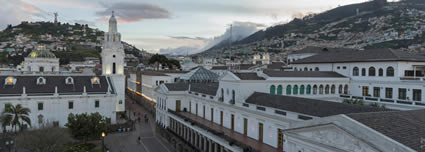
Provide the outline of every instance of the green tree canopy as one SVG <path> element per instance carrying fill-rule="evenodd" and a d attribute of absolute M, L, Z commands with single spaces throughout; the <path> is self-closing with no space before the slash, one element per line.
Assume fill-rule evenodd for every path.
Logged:
<path fill-rule="evenodd" d="M 64 128 L 54 127 L 45 127 L 35 130 L 20 132 L 16 138 L 16 142 L 17 146 L 23 148 L 32 152 L 56 152 L 63 151 L 65 150 L 65 146 L 71 142 L 72 142 L 72 138 L 70 134 L 68 129 Z"/>
<path fill-rule="evenodd" d="M 77 139 L 81 139 L 85 141 L 86 141 L 90 138 L 96 138 L 94 139 L 100 138 L 102 132 L 106 132 L 107 131 L 107 127 L 106 118 L 102 116 L 99 113 L 95 112 L 97 113 L 87 114 L 88 113 L 79 114 L 73 115 L 75 114 L 70 114 L 68 117 L 68 122 L 65 126 L 69 128 L 73 136 Z"/>

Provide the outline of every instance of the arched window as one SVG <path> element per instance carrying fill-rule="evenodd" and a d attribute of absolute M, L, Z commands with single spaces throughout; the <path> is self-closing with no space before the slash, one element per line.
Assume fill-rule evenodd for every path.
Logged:
<path fill-rule="evenodd" d="M 366 69 L 364 68 L 363 67 L 361 73 L 362 71 L 361 75 L 363 76 L 366 76 Z"/>
<path fill-rule="evenodd" d="M 339 85 L 338 93 L 341 94 L 342 94 L 343 90 L 343 86 L 341 85 Z"/>
<path fill-rule="evenodd" d="M 376 76 L 375 69 L 374 67 L 370 67 L 369 70 L 369 76 Z"/>
<path fill-rule="evenodd" d="M 282 85 L 279 85 L 277 88 L 277 93 L 278 95 L 282 95 L 283 91 L 282 92 L 283 88 Z"/>
<path fill-rule="evenodd" d="M 380 72 L 378 72 L 379 76 L 383 76 L 383 72 L 384 73 L 382 68 L 378 68 L 380 69 L 378 71 Z"/>
<path fill-rule="evenodd" d="M 307 95 L 311 94 L 311 85 L 307 85 L 306 90 L 306 94 L 309 94 Z"/>
<path fill-rule="evenodd" d="M 348 85 L 345 85 L 344 88 L 344 94 L 348 94 Z"/>
<path fill-rule="evenodd" d="M 335 94 L 336 88 L 335 84 L 334 86 L 333 84 L 331 87 L 331 94 Z"/>
<path fill-rule="evenodd" d="M 326 84 L 325 89 L 325 94 L 329 94 L 329 89 L 330 89 L 328 84 L 327 86 Z"/>
<path fill-rule="evenodd" d="M 219 100 L 224 101 L 224 90 L 225 89 L 221 88 L 221 99 Z"/>
<path fill-rule="evenodd" d="M 319 71 L 320 69 L 317 67 L 315 67 L 315 71 Z"/>
<path fill-rule="evenodd" d="M 275 93 L 275 88 L 276 90 L 275 85 L 272 85 L 270 88 L 270 94 L 274 95 Z"/>
<path fill-rule="evenodd" d="M 359 68 L 358 67 L 354 67 L 353 70 L 353 76 L 359 76 Z"/>
<path fill-rule="evenodd" d="M 318 89 L 316 84 L 315 86 L 314 84 L 313 89 L 313 94 L 317 94 L 317 89 Z"/>
<path fill-rule="evenodd" d="M 394 68 L 392 67 L 388 67 L 386 73 L 387 71 L 387 77 L 393 77 L 394 75 Z"/>
<path fill-rule="evenodd" d="M 235 90 L 232 90 L 232 100 L 234 104 L 235 101 Z"/>
<path fill-rule="evenodd" d="M 116 74 L 116 64 L 115 61 L 112 65 L 112 74 Z"/>
<path fill-rule="evenodd" d="M 301 85 L 300 88 L 300 94 L 303 95 L 304 93 L 305 86 L 303 85 Z"/>
<path fill-rule="evenodd" d="M 320 85 L 319 88 L 319 94 L 323 94 L 324 92 L 323 93 L 324 89 L 323 85 Z"/>
<path fill-rule="evenodd" d="M 46 84 L 46 79 L 42 77 L 38 77 L 40 78 L 37 78 L 37 85 L 42 85 Z"/>
<path fill-rule="evenodd" d="M 286 95 L 291 95 L 291 85 L 288 85 L 286 89 Z"/>
<path fill-rule="evenodd" d="M 308 71 L 308 68 L 306 67 L 305 66 L 304 71 Z"/>
<path fill-rule="evenodd" d="M 65 81 L 67 85 L 68 84 L 74 84 L 73 78 L 71 77 L 67 77 Z"/>
<path fill-rule="evenodd" d="M 293 94 L 296 95 L 298 94 L 298 86 L 296 85 L 294 85 L 293 90 Z"/>

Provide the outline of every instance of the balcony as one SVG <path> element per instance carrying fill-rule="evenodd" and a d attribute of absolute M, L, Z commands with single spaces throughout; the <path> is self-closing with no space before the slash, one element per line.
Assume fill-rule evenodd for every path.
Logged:
<path fill-rule="evenodd" d="M 227 140 L 232 146 L 233 144 L 245 150 L 243 151 L 259 151 L 272 152 L 276 152 L 280 151 L 278 149 L 264 143 L 260 142 L 259 141 L 248 136 L 242 134 L 238 132 L 222 126 L 220 125 L 187 112 L 180 112 L 168 111 L 171 113 L 181 118 L 185 121 L 189 122 L 192 126 L 196 126 L 205 130 L 223 139 Z"/>
<path fill-rule="evenodd" d="M 233 99 L 232 98 L 229 102 L 229 104 L 233 104 L 234 105 L 235 104 L 235 100 Z"/>
<path fill-rule="evenodd" d="M 218 101 L 223 102 L 224 102 L 224 98 L 222 97 L 221 96 L 218 100 Z"/>
<path fill-rule="evenodd" d="M 425 81 L 425 78 L 423 77 L 416 77 L 410 76 L 406 76 L 404 77 L 400 77 L 400 80 L 403 81 Z"/>

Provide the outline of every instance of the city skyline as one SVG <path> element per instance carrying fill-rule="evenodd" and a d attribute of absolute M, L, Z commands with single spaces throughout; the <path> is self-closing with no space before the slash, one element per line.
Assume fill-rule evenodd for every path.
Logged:
<path fill-rule="evenodd" d="M 191 51 L 200 51 L 206 47 L 213 45 L 219 41 L 213 39 L 222 37 L 228 29 L 230 24 L 233 24 L 236 32 L 243 36 L 249 35 L 260 29 L 263 29 L 270 26 L 287 22 L 296 17 L 300 17 L 310 13 L 318 13 L 342 5 L 364 2 L 365 0 L 344 0 L 337 3 L 331 0 L 322 0 L 319 2 L 310 2 L 306 0 L 294 2 L 290 1 L 266 2 L 256 0 L 214 1 L 202 2 L 191 0 L 180 2 L 169 0 L 157 1 L 149 0 L 141 2 L 132 0 L 111 1 L 101 0 L 93 0 L 89 1 L 75 0 L 70 1 L 60 0 L 53 1 L 43 0 L 18 0 L 4 2 L 6 8 L 1 10 L 9 16 L 2 16 L 1 28 L 5 28 L 9 24 L 15 25 L 23 21 L 53 21 L 54 17 L 53 13 L 57 11 L 59 15 L 58 20 L 62 22 L 86 24 L 104 31 L 108 28 L 106 22 L 113 9 L 116 13 L 121 31 L 125 36 L 123 40 L 152 53 L 158 53 L 161 48 L 164 51 L 172 52 L 177 48 L 182 48 Z"/>

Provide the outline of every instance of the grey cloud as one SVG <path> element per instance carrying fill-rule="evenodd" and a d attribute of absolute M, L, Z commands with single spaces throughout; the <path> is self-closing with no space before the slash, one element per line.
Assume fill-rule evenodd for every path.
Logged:
<path fill-rule="evenodd" d="M 198 37 L 194 37 L 182 36 L 171 36 L 169 37 L 173 39 L 186 40 L 207 40 L 207 38 Z"/>
<path fill-rule="evenodd" d="M 230 35 L 232 35 L 231 40 L 233 42 L 241 40 L 247 37 L 262 28 L 267 27 L 265 26 L 267 25 L 250 22 L 240 22 L 236 21 L 232 23 L 232 30 L 230 30 L 230 26 L 226 30 L 224 34 L 214 37 L 215 38 L 204 39 L 205 45 L 201 46 L 183 46 L 175 48 L 170 48 L 160 49 L 161 54 L 182 55 L 199 53 L 212 47 L 223 41 L 229 40 L 230 39 Z M 173 36 L 175 37 L 170 37 L 175 39 L 192 40 L 197 39 L 195 38 L 183 36 Z"/>
<path fill-rule="evenodd" d="M 172 17 L 170 11 L 166 9 L 156 5 L 146 3 L 128 2 L 119 2 L 110 5 L 106 4 L 102 4 L 104 8 L 102 11 L 100 11 L 96 12 L 96 15 L 102 17 L 106 16 L 110 16 L 112 11 L 115 11 L 115 15 L 118 16 L 119 21 L 124 22 L 135 22 L 140 21 L 144 19 L 161 19 L 168 18 Z"/>

